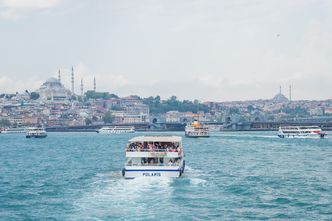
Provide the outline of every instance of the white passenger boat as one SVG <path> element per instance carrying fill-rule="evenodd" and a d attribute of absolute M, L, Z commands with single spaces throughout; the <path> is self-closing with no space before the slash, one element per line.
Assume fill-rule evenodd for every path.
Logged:
<path fill-rule="evenodd" d="M 209 127 L 203 124 L 196 120 L 191 123 L 187 125 L 186 124 L 185 131 L 185 136 L 190 137 L 196 138 L 201 137 L 209 137 Z"/>
<path fill-rule="evenodd" d="M 112 134 L 129 133 L 134 133 L 135 131 L 135 127 L 133 126 L 105 126 L 96 131 L 97 133 L 104 134 Z"/>
<path fill-rule="evenodd" d="M 47 133 L 44 128 L 40 127 L 30 127 L 32 128 L 27 128 L 26 134 L 26 138 L 43 138 L 47 137 Z"/>
<path fill-rule="evenodd" d="M 279 126 L 278 137 L 283 138 L 303 138 L 307 137 L 318 138 L 324 138 L 326 135 L 326 133 L 322 131 L 322 129 L 318 126 L 281 126 L 280 128 Z"/>
<path fill-rule="evenodd" d="M 126 178 L 147 177 L 179 177 L 184 173 L 185 163 L 182 145 L 182 138 L 178 136 L 140 136 L 130 139 L 128 142 L 128 144 L 125 150 L 126 160 L 125 166 L 122 171 L 122 175 Z"/>
<path fill-rule="evenodd" d="M 5 134 L 20 133 L 24 133 L 26 132 L 26 128 L 7 128 L 0 131 L 0 132 Z"/>

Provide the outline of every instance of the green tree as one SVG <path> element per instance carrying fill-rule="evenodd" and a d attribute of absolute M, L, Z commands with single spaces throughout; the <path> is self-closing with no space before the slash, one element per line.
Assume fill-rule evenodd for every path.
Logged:
<path fill-rule="evenodd" d="M 92 120 L 89 118 L 85 118 L 85 124 L 87 125 L 91 125 L 92 124 Z"/>
<path fill-rule="evenodd" d="M 85 97 L 88 99 L 104 99 L 119 98 L 118 96 L 114 94 L 110 94 L 109 92 L 98 92 L 91 90 L 90 90 L 85 93 Z"/>
<path fill-rule="evenodd" d="M 110 111 L 107 111 L 104 115 L 103 120 L 105 124 L 108 123 L 112 123 L 113 121 L 113 117 Z"/>
<path fill-rule="evenodd" d="M 238 108 L 236 107 L 231 107 L 229 110 L 229 114 L 239 114 L 240 112 Z"/>
<path fill-rule="evenodd" d="M 31 92 L 30 95 L 30 99 L 35 100 L 36 100 L 40 97 L 39 93 L 35 92 Z"/>
<path fill-rule="evenodd" d="M 247 110 L 250 114 L 253 110 L 254 112 L 254 108 L 253 105 L 248 105 L 247 108 Z"/>
<path fill-rule="evenodd" d="M 168 99 L 166 100 L 162 100 L 161 101 L 160 96 L 152 97 L 153 96 L 143 99 L 143 103 L 149 105 L 150 111 L 152 113 L 164 113 L 172 110 L 176 110 L 181 112 L 185 112 L 190 111 L 196 113 L 197 111 L 201 111 L 208 112 L 209 110 L 207 106 L 203 104 L 202 104 L 198 102 L 200 101 L 196 100 L 194 102 L 187 100 L 179 101 L 176 96 L 172 96 Z"/>
<path fill-rule="evenodd" d="M 0 127 L 10 127 L 11 126 L 11 122 L 7 119 L 1 119 L 0 122 Z"/>

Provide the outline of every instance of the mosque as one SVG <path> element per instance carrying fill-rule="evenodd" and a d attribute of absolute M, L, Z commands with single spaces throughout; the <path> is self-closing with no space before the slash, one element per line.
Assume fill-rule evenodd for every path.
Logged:
<path fill-rule="evenodd" d="M 40 99 L 45 100 L 68 100 L 72 98 L 73 96 L 77 96 L 74 92 L 74 69 L 72 66 L 71 79 L 71 90 L 65 88 L 63 84 L 61 82 L 61 78 L 60 71 L 59 69 L 58 75 L 58 79 L 54 78 L 55 77 L 50 78 L 44 83 L 42 85 L 36 92 L 40 94 Z M 81 79 L 81 83 L 80 87 L 81 95 L 79 96 L 83 97 L 84 96 L 83 83 L 83 79 Z M 94 83 L 93 81 L 94 87 L 94 91 L 96 91 L 96 78 L 94 78 Z"/>
<path fill-rule="evenodd" d="M 289 94 L 290 98 L 289 99 L 284 95 L 283 95 L 281 90 L 281 86 L 280 85 L 280 90 L 278 94 L 274 96 L 271 100 L 273 101 L 271 102 L 278 103 L 286 103 L 290 101 L 291 99 L 291 86 L 290 89 L 290 96 Z"/>
<path fill-rule="evenodd" d="M 72 92 L 64 87 L 58 79 L 51 77 L 53 78 L 50 78 L 44 83 L 42 85 L 36 92 L 38 92 L 40 96 L 40 99 L 45 100 L 65 100 L 70 99 L 73 94 Z"/>
<path fill-rule="evenodd" d="M 67 100 L 71 98 L 74 94 L 74 71 L 72 67 L 72 91 L 69 91 L 71 90 L 65 88 L 61 82 L 61 78 L 60 71 L 59 69 L 58 75 L 58 79 L 57 79 L 53 77 L 50 78 L 44 83 L 42 85 L 36 92 L 38 92 L 40 96 L 40 99 L 45 100 Z"/>

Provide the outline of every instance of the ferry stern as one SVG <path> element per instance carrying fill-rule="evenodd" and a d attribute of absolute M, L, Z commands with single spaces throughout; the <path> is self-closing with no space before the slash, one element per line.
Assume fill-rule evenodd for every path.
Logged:
<path fill-rule="evenodd" d="M 140 136 L 129 140 L 128 144 L 125 150 L 126 157 L 127 159 L 124 167 L 122 171 L 122 175 L 127 179 L 130 179 L 140 177 L 180 177 L 184 172 L 185 167 L 185 163 L 183 151 L 182 146 L 182 138 L 177 136 Z"/>

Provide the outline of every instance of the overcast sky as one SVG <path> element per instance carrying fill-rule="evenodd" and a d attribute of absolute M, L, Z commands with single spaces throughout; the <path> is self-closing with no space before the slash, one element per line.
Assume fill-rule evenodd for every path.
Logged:
<path fill-rule="evenodd" d="M 279 84 L 283 89 L 283 93 L 288 96 L 288 86 L 293 85 L 293 99 L 325 99 L 332 98 L 332 1 L 313 0 L 154 0 L 13 0 L 0 0 L 0 92 L 32 91 L 38 89 L 43 82 L 51 77 L 57 77 L 57 71 L 61 68 L 63 83 L 70 89 L 70 70 L 72 65 L 75 69 L 76 93 L 79 93 L 79 84 L 82 77 L 86 91 L 93 88 L 93 76 L 97 78 L 97 90 L 110 92 L 123 96 L 135 94 L 145 97 L 160 95 L 163 99 L 175 95 L 181 99 L 198 99 L 202 101 L 222 101 L 272 98 L 279 90 Z"/>

